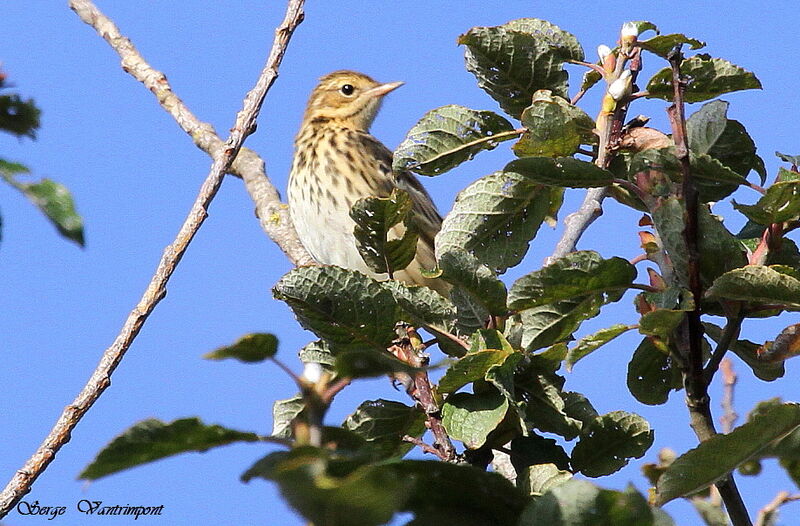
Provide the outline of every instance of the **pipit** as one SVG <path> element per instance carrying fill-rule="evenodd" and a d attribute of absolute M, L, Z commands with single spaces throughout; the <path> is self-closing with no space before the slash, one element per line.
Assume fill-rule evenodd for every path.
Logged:
<path fill-rule="evenodd" d="M 434 237 L 441 227 L 442 219 L 428 194 L 413 174 L 392 172 L 392 152 L 368 132 L 385 95 L 404 84 L 399 82 L 381 84 L 366 75 L 351 71 L 336 71 L 323 77 L 311 94 L 295 144 L 295 153 L 288 185 L 288 198 L 291 217 L 303 246 L 317 262 L 357 270 L 379 279 L 386 279 L 386 274 L 378 275 L 371 271 L 358 252 L 354 232 L 355 224 L 349 214 L 352 205 L 359 199 L 370 196 L 388 197 L 394 188 L 405 190 L 412 200 L 412 219 L 420 232 L 415 259 L 403 270 L 394 272 L 394 278 L 410 284 L 426 285 L 446 295 L 448 287 L 442 280 L 424 278 L 420 268 L 429 269 L 435 268 Z M 399 224 L 390 236 L 402 237 Z"/>

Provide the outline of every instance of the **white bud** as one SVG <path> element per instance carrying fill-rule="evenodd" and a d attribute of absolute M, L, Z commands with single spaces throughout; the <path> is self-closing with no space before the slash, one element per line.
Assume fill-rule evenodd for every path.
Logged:
<path fill-rule="evenodd" d="M 630 69 L 622 72 L 619 78 L 612 83 L 608 88 L 608 93 L 614 100 L 618 102 L 630 95 L 632 88 L 632 77 Z"/>
<path fill-rule="evenodd" d="M 317 383 L 321 379 L 323 371 L 321 364 L 314 362 L 310 362 L 305 364 L 302 376 L 303 379 L 311 383 Z"/>
<path fill-rule="evenodd" d="M 639 30 L 635 22 L 626 22 L 622 27 L 621 32 L 621 36 L 623 40 L 627 37 L 629 38 L 633 37 L 634 39 L 638 37 L 639 34 Z"/>
<path fill-rule="evenodd" d="M 611 54 L 612 51 L 610 47 L 604 44 L 598 45 L 597 52 L 601 62 L 604 62 L 607 56 Z"/>

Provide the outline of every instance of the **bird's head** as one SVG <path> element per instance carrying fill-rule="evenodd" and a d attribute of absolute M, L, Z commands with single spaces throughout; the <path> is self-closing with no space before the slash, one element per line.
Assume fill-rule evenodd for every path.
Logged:
<path fill-rule="evenodd" d="M 377 82 L 368 76 L 357 72 L 343 70 L 331 73 L 322 77 L 311 95 L 305 112 L 304 121 L 308 122 L 319 119 L 326 119 L 348 127 L 364 131 L 368 130 L 380 106 L 383 96 L 401 86 L 404 82 L 395 82 L 382 84 Z"/>

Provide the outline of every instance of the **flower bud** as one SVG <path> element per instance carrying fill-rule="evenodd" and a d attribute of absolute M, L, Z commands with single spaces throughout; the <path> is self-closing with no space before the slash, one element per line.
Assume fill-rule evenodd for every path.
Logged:
<path fill-rule="evenodd" d="M 603 44 L 598 46 L 597 50 L 603 69 L 606 73 L 611 73 L 615 70 L 616 64 L 616 56 L 608 46 Z"/>
<path fill-rule="evenodd" d="M 622 40 L 625 41 L 625 40 L 634 41 L 638 38 L 639 32 L 638 26 L 633 22 L 626 22 L 622 27 L 620 35 Z"/>
<path fill-rule="evenodd" d="M 632 75 L 630 70 L 624 70 L 619 78 L 612 83 L 608 88 L 608 93 L 614 100 L 618 102 L 630 96 L 632 89 Z"/>
<path fill-rule="evenodd" d="M 602 44 L 598 46 L 597 51 L 599 57 L 602 63 L 605 61 L 607 56 L 611 54 L 611 48 L 604 44 Z"/>
<path fill-rule="evenodd" d="M 321 364 L 313 362 L 306 363 L 302 374 L 302 378 L 310 383 L 315 384 L 320 381 L 323 371 Z"/>

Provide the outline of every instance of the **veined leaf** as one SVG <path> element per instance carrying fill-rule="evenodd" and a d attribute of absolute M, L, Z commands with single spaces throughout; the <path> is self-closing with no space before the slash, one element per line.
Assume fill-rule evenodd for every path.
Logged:
<path fill-rule="evenodd" d="M 277 351 L 278 339 L 273 334 L 263 333 L 254 333 L 243 336 L 232 345 L 221 347 L 203 356 L 205 359 L 218 360 L 229 358 L 234 358 L 242 362 L 249 363 L 261 362 L 275 355 Z"/>
<path fill-rule="evenodd" d="M 707 296 L 714 299 L 721 298 L 758 303 L 782 305 L 791 310 L 800 310 L 800 281 L 796 278 L 780 272 L 771 267 L 763 266 L 745 266 L 728 272 L 717 278 L 707 292 Z"/>
<path fill-rule="evenodd" d="M 253 442 L 260 441 L 262 437 L 254 433 L 237 431 L 217 425 L 206 425 L 196 418 L 186 418 L 167 423 L 154 419 L 145 420 L 131 427 L 104 448 L 78 477 L 85 480 L 95 480 L 114 473 L 176 454 L 193 451 L 202 451 L 236 442 Z"/>
<path fill-rule="evenodd" d="M 587 476 L 594 477 L 608 475 L 617 471 L 626 465 L 631 458 L 641 458 L 653 443 L 654 434 L 648 422 L 638 415 L 621 411 L 615 411 L 596 418 L 581 434 L 579 441 L 572 450 L 571 461 L 573 468 Z"/>
<path fill-rule="evenodd" d="M 370 349 L 384 351 L 394 338 L 394 325 L 398 320 L 399 309 L 391 291 L 375 280 L 359 272 L 332 266 L 307 266 L 294 269 L 282 277 L 273 289 L 273 296 L 289 304 L 302 326 L 328 341 L 335 354 L 342 350 Z"/>
<path fill-rule="evenodd" d="M 521 121 L 527 130 L 520 140 L 512 148 L 519 157 L 532 156 L 540 156 L 555 157 L 570 156 L 576 152 L 581 144 L 594 142 L 596 138 L 593 132 L 595 125 L 594 120 L 581 109 L 571 104 L 562 97 L 554 96 L 547 90 L 540 90 L 534 94 L 532 104 L 522 112 Z"/>
<path fill-rule="evenodd" d="M 547 157 L 524 157 L 510 162 L 504 169 L 504 173 L 518 173 L 539 184 L 562 187 L 585 188 L 609 186 L 613 181 L 614 177 L 612 173 L 590 162 L 568 157 L 551 158 Z"/>
<path fill-rule="evenodd" d="M 742 463 L 751 458 L 775 440 L 782 437 L 797 428 L 800 423 L 800 405 L 787 403 L 773 406 L 743 425 L 738 427 L 728 434 L 714 436 L 677 458 L 660 477 L 656 485 L 655 500 L 657 505 L 661 506 L 674 499 L 697 491 L 721 479 Z"/>
<path fill-rule="evenodd" d="M 412 128 L 394 153 L 393 167 L 395 171 L 410 170 L 423 175 L 438 175 L 447 171 L 470 159 L 480 151 L 493 149 L 498 143 L 518 136 L 510 122 L 503 117 L 491 111 L 479 111 L 456 105 L 449 105 L 429 111 Z"/>
<path fill-rule="evenodd" d="M 567 97 L 568 74 L 563 68 L 563 63 L 570 59 L 583 60 L 584 55 L 580 45 L 573 35 L 545 21 L 536 19 L 520 19 L 495 27 L 475 27 L 459 37 L 458 43 L 466 46 L 465 52 L 467 69 L 476 76 L 479 86 L 495 99 L 508 114 L 518 118 L 530 104 L 534 93 L 541 89 L 548 89 L 558 96 Z"/>
<path fill-rule="evenodd" d="M 522 175 L 511 172 L 498 172 L 479 179 L 460 192 L 452 209 L 445 219 L 435 242 L 437 258 L 452 250 L 466 250 L 476 256 L 478 260 L 499 274 L 519 263 L 527 252 L 529 242 L 534 238 L 542 222 L 554 215 L 560 206 L 563 189 L 541 186 Z"/>
<path fill-rule="evenodd" d="M 369 197 L 359 199 L 350 210 L 350 216 L 355 222 L 354 234 L 361 257 L 373 271 L 379 274 L 387 273 L 392 274 L 407 267 L 415 257 L 418 238 L 416 226 L 408 217 L 412 204 L 409 194 L 402 190 L 395 188 L 389 198 Z"/>
<path fill-rule="evenodd" d="M 711 57 L 707 55 L 697 55 L 682 61 L 680 68 L 681 74 L 687 81 L 685 93 L 685 103 L 700 102 L 711 99 L 725 93 L 749 89 L 761 89 L 761 84 L 754 74 L 723 59 Z M 674 92 L 672 85 L 672 68 L 664 68 L 655 74 L 650 80 L 647 86 L 648 97 L 672 101 Z"/>
<path fill-rule="evenodd" d="M 593 293 L 609 293 L 618 299 L 636 278 L 636 269 L 627 261 L 618 257 L 603 259 L 598 253 L 591 251 L 577 251 L 557 260 L 538 271 L 533 272 L 517 280 L 509 291 L 509 308 L 516 310 L 523 310 L 559 301 L 583 296 Z"/>

